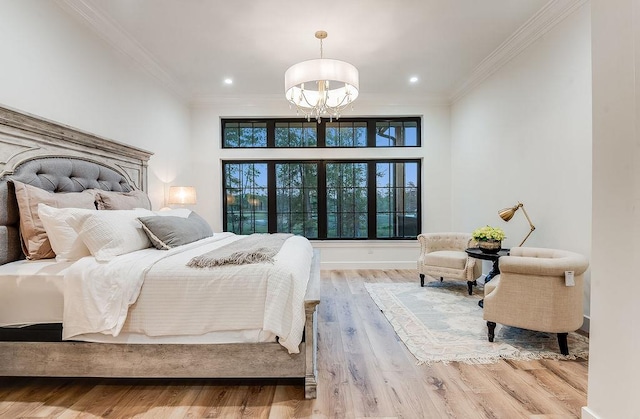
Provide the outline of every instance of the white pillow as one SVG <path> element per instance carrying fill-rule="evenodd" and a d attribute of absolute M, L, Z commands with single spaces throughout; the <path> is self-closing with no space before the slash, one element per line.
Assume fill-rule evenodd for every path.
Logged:
<path fill-rule="evenodd" d="M 77 233 L 66 221 L 75 215 L 79 215 L 96 213 L 96 210 L 77 208 L 56 208 L 40 203 L 38 206 L 38 213 L 50 242 L 52 249 L 56 255 L 56 261 L 74 261 L 91 254 L 89 250 Z"/>
<path fill-rule="evenodd" d="M 190 215 L 192 211 L 189 209 L 184 208 L 180 208 L 172 209 L 168 208 L 166 209 L 161 209 L 157 211 L 153 211 L 155 215 L 160 216 L 172 216 L 184 218 L 188 218 Z"/>
<path fill-rule="evenodd" d="M 121 210 L 99 211 L 89 214 L 80 214 L 72 215 L 67 221 L 72 228 L 76 231 L 93 256 L 99 261 L 108 261 L 119 255 L 151 247 L 152 245 L 137 218 L 155 215 L 152 211 L 144 209 L 136 209 L 134 210 Z"/>

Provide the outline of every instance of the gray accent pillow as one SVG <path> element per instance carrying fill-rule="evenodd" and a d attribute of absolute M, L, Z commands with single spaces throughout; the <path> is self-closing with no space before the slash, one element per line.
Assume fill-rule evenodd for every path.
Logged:
<path fill-rule="evenodd" d="M 190 243 L 213 235 L 213 231 L 207 222 L 194 211 L 187 218 L 172 216 L 159 216 L 139 217 L 138 220 L 142 223 L 142 227 L 151 242 L 157 249 L 166 250 L 182 245 Z"/>
<path fill-rule="evenodd" d="M 128 192 L 121 192 L 105 191 L 99 190 L 95 195 L 96 205 L 98 210 L 130 210 L 138 208 L 151 209 L 151 204 L 147 194 L 139 190 L 135 190 Z"/>

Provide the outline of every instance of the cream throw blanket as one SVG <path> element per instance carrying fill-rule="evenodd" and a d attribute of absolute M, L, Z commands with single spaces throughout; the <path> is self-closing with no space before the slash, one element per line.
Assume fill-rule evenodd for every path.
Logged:
<path fill-rule="evenodd" d="M 266 262 L 273 263 L 273 258 L 280 250 L 284 242 L 294 234 L 275 233 L 273 234 L 259 234 L 255 233 L 222 247 L 192 258 L 186 266 L 196 268 L 202 268 L 213 267 L 232 264 L 236 265 L 260 263 Z"/>

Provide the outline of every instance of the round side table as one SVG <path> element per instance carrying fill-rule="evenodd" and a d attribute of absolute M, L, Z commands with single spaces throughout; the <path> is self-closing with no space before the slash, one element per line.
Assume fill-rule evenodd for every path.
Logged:
<path fill-rule="evenodd" d="M 488 260 L 493 262 L 492 268 L 485 278 L 485 283 L 489 282 L 492 278 L 499 274 L 500 274 L 499 265 L 499 258 L 502 256 L 508 256 L 510 249 L 501 249 L 495 253 L 486 253 L 478 248 L 468 248 L 464 251 L 471 257 L 478 259 L 484 260 Z M 479 307 L 483 307 L 483 300 L 478 301 Z"/>

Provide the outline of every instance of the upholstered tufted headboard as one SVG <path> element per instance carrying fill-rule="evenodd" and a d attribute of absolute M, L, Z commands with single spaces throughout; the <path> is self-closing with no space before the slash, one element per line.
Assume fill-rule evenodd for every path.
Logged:
<path fill-rule="evenodd" d="M 18 207 L 11 178 L 51 192 L 78 192 L 90 188 L 126 192 L 135 189 L 146 190 L 147 162 L 152 153 L 102 138 L 71 128 L 12 110 L 0 107 L 0 193 L 0 265 L 22 258 L 22 249 L 20 243 Z"/>

